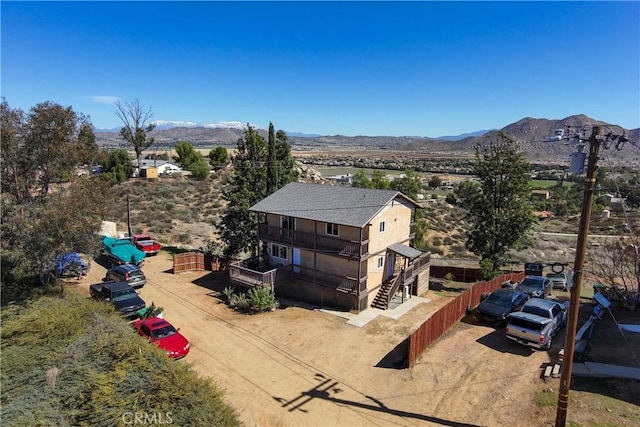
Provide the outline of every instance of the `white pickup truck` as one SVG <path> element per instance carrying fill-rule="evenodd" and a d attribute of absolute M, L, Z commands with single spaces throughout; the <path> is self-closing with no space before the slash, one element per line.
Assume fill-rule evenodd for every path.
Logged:
<path fill-rule="evenodd" d="M 540 349 L 548 350 L 551 346 L 552 340 L 559 330 L 566 325 L 568 303 L 562 304 L 554 301 L 538 298 L 532 298 L 522 307 L 521 311 L 511 313 L 508 317 L 506 328 L 506 337 L 521 344 Z"/>

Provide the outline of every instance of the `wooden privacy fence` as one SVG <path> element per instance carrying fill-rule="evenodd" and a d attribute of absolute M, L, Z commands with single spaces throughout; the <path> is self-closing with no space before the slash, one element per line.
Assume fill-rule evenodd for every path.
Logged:
<path fill-rule="evenodd" d="M 173 257 L 173 274 L 177 273 L 189 271 L 205 271 L 204 253 L 200 252 L 184 252 L 186 253 L 175 254 Z"/>
<path fill-rule="evenodd" d="M 469 307 L 474 307 L 479 304 L 482 294 L 492 291 L 500 287 L 505 282 L 510 280 L 515 281 L 520 281 L 525 277 L 523 272 L 512 273 L 504 274 L 490 281 L 484 281 L 475 283 L 468 289 L 440 309 L 429 318 L 415 331 L 409 336 L 408 363 L 408 367 L 411 367 L 421 354 L 425 350 L 454 324 L 464 317 L 467 313 Z"/>
<path fill-rule="evenodd" d="M 482 276 L 482 270 L 477 267 L 462 267 L 440 266 L 431 265 L 430 270 L 430 277 L 441 278 L 447 278 L 447 275 L 451 274 L 451 280 L 468 283 L 478 281 Z"/>

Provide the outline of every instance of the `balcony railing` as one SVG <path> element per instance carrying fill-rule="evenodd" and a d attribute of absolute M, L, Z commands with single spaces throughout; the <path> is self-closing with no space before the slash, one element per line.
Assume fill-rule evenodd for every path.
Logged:
<path fill-rule="evenodd" d="M 234 262 L 229 265 L 229 269 L 230 279 L 236 284 L 249 287 L 265 286 L 272 287 L 281 282 L 292 279 L 296 279 L 313 283 L 317 285 L 332 289 L 357 295 L 366 289 L 366 277 L 359 280 L 357 278 L 328 273 L 310 268 L 289 265 L 276 268 L 263 267 L 259 268 L 255 258 L 254 259 Z"/>
<path fill-rule="evenodd" d="M 413 260 L 413 262 L 404 268 L 401 274 L 400 280 L 402 284 L 412 281 L 414 277 L 424 270 L 425 268 L 429 266 L 431 253 L 429 252 L 425 252 L 417 258 Z"/>
<path fill-rule="evenodd" d="M 259 224 L 258 233 L 259 238 L 278 243 L 281 243 L 306 249 L 317 250 L 354 258 L 360 258 L 368 254 L 368 239 L 362 242 L 343 239 L 296 230 L 292 230 L 270 226 L 266 224 Z"/>
<path fill-rule="evenodd" d="M 243 262 L 241 261 L 229 264 L 229 274 L 231 281 L 250 287 L 265 286 L 271 287 L 275 285 L 276 269 L 262 272 L 243 266 Z"/>
<path fill-rule="evenodd" d="M 292 278 L 316 284 L 317 285 L 332 289 L 357 295 L 366 289 L 366 277 L 360 278 L 359 280 L 355 277 L 344 276 L 323 272 L 324 271 L 315 270 L 311 268 L 299 267 L 297 266 L 292 268 Z"/>

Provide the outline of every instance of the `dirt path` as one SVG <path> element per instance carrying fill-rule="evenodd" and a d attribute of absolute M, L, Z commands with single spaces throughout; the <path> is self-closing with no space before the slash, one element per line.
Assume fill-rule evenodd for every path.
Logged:
<path fill-rule="evenodd" d="M 543 425 L 542 420 L 530 419 L 534 389 L 541 388 L 540 366 L 558 351 L 555 347 L 551 352 L 535 352 L 506 341 L 502 333 L 494 328 L 462 323 L 430 349 L 411 370 L 381 367 L 383 359 L 438 307 L 436 303 L 421 304 L 396 321 L 380 316 L 362 328 L 347 325 L 345 319 L 321 312 L 298 307 L 289 307 L 257 316 L 240 315 L 229 310 L 210 288 L 210 272 L 173 275 L 170 257 L 163 253 L 147 260 L 144 270 L 149 281 L 140 293 L 147 303 L 165 307 L 165 316 L 192 342 L 191 352 L 181 363 L 189 363 L 204 376 L 212 378 L 225 392 L 226 399 L 238 411 L 241 420 L 250 426 L 318 426 L 505 425 Z M 104 268 L 94 263 L 88 278 L 77 287 L 87 296 L 89 283 L 99 282 L 104 275 Z"/>

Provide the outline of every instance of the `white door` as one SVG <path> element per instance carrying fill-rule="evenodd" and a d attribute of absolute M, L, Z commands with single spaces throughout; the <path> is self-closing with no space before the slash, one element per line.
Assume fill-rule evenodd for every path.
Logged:
<path fill-rule="evenodd" d="M 393 252 L 389 252 L 387 258 L 387 273 L 385 279 L 388 278 L 392 277 L 394 273 L 395 261 L 395 255 Z"/>

